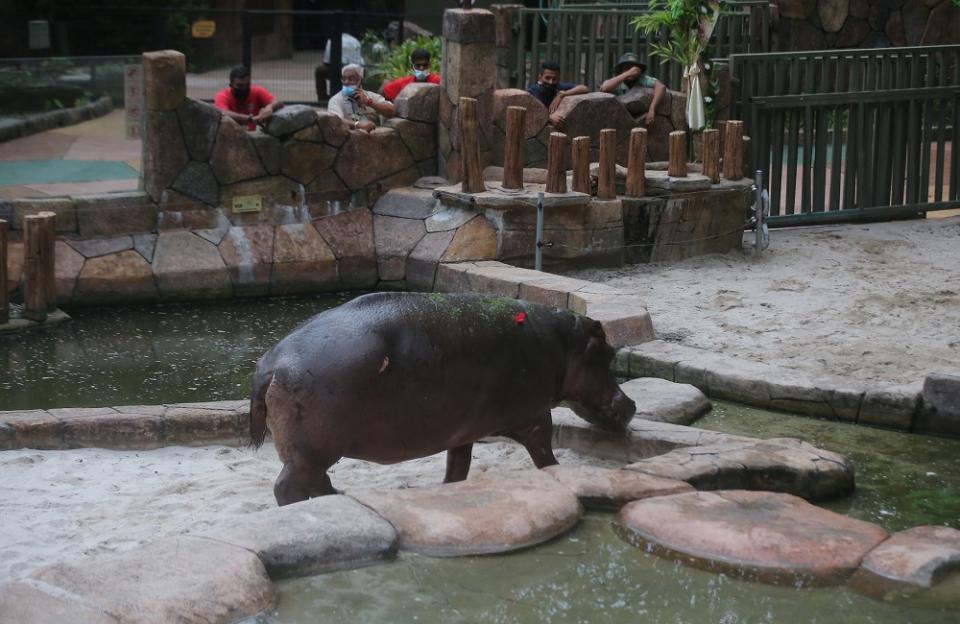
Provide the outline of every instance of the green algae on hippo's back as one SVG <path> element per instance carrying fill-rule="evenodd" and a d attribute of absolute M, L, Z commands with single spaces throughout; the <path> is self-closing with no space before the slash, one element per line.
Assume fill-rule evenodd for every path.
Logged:
<path fill-rule="evenodd" d="M 635 405 L 617 386 L 610 369 L 614 353 L 599 322 L 532 302 L 456 293 L 440 298 L 424 293 L 374 293 L 320 314 L 299 327 L 260 358 L 253 379 L 249 427 L 253 443 L 261 444 L 269 428 L 285 466 L 273 490 L 280 505 L 335 492 L 325 471 L 343 457 L 389 464 L 448 451 L 446 482 L 465 480 L 469 469 L 473 442 L 492 435 L 506 436 L 523 444 L 538 468 L 557 463 L 552 451 L 552 408 L 564 402 L 586 421 L 621 432 L 635 413 Z"/>

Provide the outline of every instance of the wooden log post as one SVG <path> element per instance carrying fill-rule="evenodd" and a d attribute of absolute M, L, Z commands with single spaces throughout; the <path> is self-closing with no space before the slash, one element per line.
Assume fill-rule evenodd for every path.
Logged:
<path fill-rule="evenodd" d="M 723 177 L 729 180 L 738 180 L 742 177 L 743 169 L 743 122 L 739 120 L 729 120 L 726 124 L 723 159 Z"/>
<path fill-rule="evenodd" d="M 668 174 L 671 177 L 687 177 L 687 149 L 686 147 L 687 135 L 685 131 L 670 131 L 669 138 L 668 149 L 669 153 Z"/>
<path fill-rule="evenodd" d="M 572 184 L 572 191 L 590 194 L 591 190 L 590 185 L 589 158 L 590 138 L 587 136 L 581 136 L 573 138 L 572 149 L 572 167 L 573 171 Z"/>
<path fill-rule="evenodd" d="M 626 187 L 626 195 L 630 197 L 641 197 L 645 195 L 645 161 L 647 145 L 647 129 L 638 127 L 631 130 L 629 145 L 628 164 Z"/>
<path fill-rule="evenodd" d="M 47 317 L 46 289 L 44 281 L 42 250 L 43 245 L 41 223 L 43 218 L 38 215 L 26 215 L 23 220 L 24 256 L 23 270 L 24 318 L 42 323 Z"/>
<path fill-rule="evenodd" d="M 559 132 L 552 132 L 550 136 L 547 161 L 548 165 L 547 180 L 545 192 L 550 193 L 567 193 L 565 159 L 566 143 L 567 135 Z"/>
<path fill-rule="evenodd" d="M 504 150 L 504 169 L 503 188 L 510 189 L 523 189 L 524 133 L 524 127 L 526 108 L 517 106 L 509 106 L 506 111 L 506 126 Z"/>
<path fill-rule="evenodd" d="M 703 158 L 703 175 L 709 178 L 714 185 L 720 181 L 720 132 L 716 129 L 708 129 L 703 131 L 702 135 L 703 139 L 703 146 L 702 150 Z"/>
<path fill-rule="evenodd" d="M 477 109 L 478 103 L 474 98 L 460 97 L 459 102 L 458 118 L 460 134 L 461 164 L 461 191 L 465 193 L 479 193 L 486 190 L 484 183 L 480 161 L 478 121 Z"/>
<path fill-rule="evenodd" d="M 600 134 L 600 140 L 598 186 L 597 197 L 605 200 L 614 199 L 616 195 L 616 129 L 601 129 Z"/>
<path fill-rule="evenodd" d="M 9 323 L 7 266 L 8 246 L 8 237 L 9 225 L 7 221 L 0 219 L 0 326 Z"/>
<path fill-rule="evenodd" d="M 750 157 L 751 139 L 749 136 L 743 136 L 742 141 L 742 159 L 743 163 L 742 176 L 748 178 L 752 178 L 754 173 L 751 167 Z"/>
<path fill-rule="evenodd" d="M 42 280 L 45 291 L 45 296 L 48 312 L 54 312 L 57 308 L 55 262 L 56 222 L 56 213 L 45 211 L 37 214 L 41 219 L 40 225 L 41 231 L 41 264 Z"/>

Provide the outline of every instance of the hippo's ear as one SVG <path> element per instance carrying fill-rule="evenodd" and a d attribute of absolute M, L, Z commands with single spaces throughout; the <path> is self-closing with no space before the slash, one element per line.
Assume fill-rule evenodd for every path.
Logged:
<path fill-rule="evenodd" d="M 604 330 L 600 321 L 593 320 L 591 325 L 589 329 L 589 335 L 592 337 L 596 337 L 602 340 L 606 338 Z"/>

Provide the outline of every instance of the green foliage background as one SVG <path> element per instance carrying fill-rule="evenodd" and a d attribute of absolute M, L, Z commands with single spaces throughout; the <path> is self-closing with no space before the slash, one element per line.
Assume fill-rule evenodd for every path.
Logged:
<path fill-rule="evenodd" d="M 412 70 L 410 55 L 416 48 L 423 48 L 430 52 L 431 58 L 430 71 L 434 73 L 440 73 L 441 63 L 442 43 L 440 37 L 427 37 L 421 36 L 403 41 L 401 44 L 390 47 L 379 37 L 374 33 L 368 31 L 361 43 L 364 55 L 368 65 L 365 75 L 364 84 L 366 88 L 377 89 L 385 82 L 410 74 Z"/>

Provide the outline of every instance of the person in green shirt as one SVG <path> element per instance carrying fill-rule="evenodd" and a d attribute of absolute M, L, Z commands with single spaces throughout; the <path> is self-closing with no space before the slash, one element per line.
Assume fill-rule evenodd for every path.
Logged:
<path fill-rule="evenodd" d="M 644 63 L 640 62 L 639 57 L 633 53 L 625 53 L 620 58 L 614 68 L 614 76 L 601 84 L 600 91 L 620 95 L 636 87 L 653 88 L 653 96 L 650 106 L 643 118 L 643 123 L 648 126 L 654 121 L 656 109 L 666 93 L 666 88 L 663 83 L 646 73 L 647 67 Z"/>

